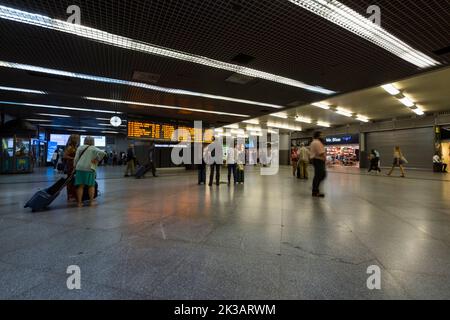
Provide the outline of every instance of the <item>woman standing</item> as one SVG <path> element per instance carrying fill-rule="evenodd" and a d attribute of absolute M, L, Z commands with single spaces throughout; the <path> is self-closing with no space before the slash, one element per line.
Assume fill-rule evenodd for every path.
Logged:
<path fill-rule="evenodd" d="M 94 142 L 94 138 L 90 136 L 87 136 L 84 141 L 84 145 L 79 147 L 77 150 L 74 162 L 76 172 L 75 177 L 75 185 L 77 188 L 77 195 L 78 207 L 82 207 L 82 198 L 85 185 L 88 187 L 89 203 L 92 207 L 95 193 L 95 182 L 97 165 L 103 158 L 106 154 L 105 152 L 95 147 Z"/>
<path fill-rule="evenodd" d="M 65 169 L 68 179 L 74 172 L 74 161 L 76 154 L 77 148 L 79 144 L 80 140 L 80 135 L 72 134 L 69 138 L 67 143 L 63 157 L 65 165 Z M 76 199 L 76 189 L 74 183 L 70 182 L 67 186 L 67 200 Z"/>
<path fill-rule="evenodd" d="M 400 147 L 398 146 L 396 146 L 394 150 L 394 156 L 393 165 L 388 175 L 389 176 L 391 175 L 395 167 L 399 166 L 401 173 L 401 177 L 405 178 L 404 166 L 405 162 L 406 164 L 407 162 L 401 151 Z"/>

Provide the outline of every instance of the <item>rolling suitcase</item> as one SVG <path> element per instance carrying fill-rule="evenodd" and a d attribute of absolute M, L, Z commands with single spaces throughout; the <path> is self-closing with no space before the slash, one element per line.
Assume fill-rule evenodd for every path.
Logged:
<path fill-rule="evenodd" d="M 42 210 L 46 208 L 57 198 L 63 188 L 67 186 L 67 184 L 72 182 L 73 175 L 66 178 L 60 178 L 58 181 L 48 188 L 39 191 L 35 193 L 31 199 L 25 204 L 24 208 L 30 207 L 33 213 L 34 212 Z"/>
<path fill-rule="evenodd" d="M 139 167 L 136 172 L 135 175 L 136 179 L 140 179 L 140 178 L 144 177 L 144 176 L 147 172 L 149 170 L 149 166 L 147 165 L 140 166 Z"/>

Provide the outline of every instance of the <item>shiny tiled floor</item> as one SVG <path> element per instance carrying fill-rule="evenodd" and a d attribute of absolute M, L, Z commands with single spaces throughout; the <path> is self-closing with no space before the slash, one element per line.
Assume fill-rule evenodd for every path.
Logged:
<path fill-rule="evenodd" d="M 39 188 L 45 187 L 56 178 L 52 170 L 43 170 L 32 175 L 0 176 L 0 298 L 39 299 L 444 299 L 450 299 L 450 176 L 421 172 L 410 172 L 407 179 L 362 174 L 356 169 L 334 169 L 323 187 L 328 196 L 324 199 L 311 199 L 310 183 L 293 178 L 286 166 L 275 176 L 261 176 L 256 168 L 247 169 L 245 185 L 211 187 L 197 186 L 195 172 L 162 172 L 160 177 L 139 180 L 122 178 L 122 168 L 102 168 L 99 174 L 100 196 L 97 207 L 79 209 L 66 203 L 65 195 L 60 196 L 47 212 L 33 213 L 23 207 L 24 202 Z M 367 267 L 374 264 L 381 268 L 381 290 L 369 290 L 366 285 Z M 67 290 L 68 265 L 78 265 L 81 269 L 81 290 Z"/>

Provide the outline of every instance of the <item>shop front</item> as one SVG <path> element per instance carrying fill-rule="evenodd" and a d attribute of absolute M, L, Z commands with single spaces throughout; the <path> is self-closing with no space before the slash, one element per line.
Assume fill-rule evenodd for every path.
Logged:
<path fill-rule="evenodd" d="M 344 135 L 328 136 L 325 138 L 327 154 L 327 165 L 331 166 L 354 167 L 360 167 L 360 155 L 359 134 L 348 134 L 348 135 Z"/>

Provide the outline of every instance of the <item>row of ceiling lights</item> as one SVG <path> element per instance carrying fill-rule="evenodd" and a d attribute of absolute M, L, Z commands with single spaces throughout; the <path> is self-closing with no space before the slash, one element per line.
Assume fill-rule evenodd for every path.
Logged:
<path fill-rule="evenodd" d="M 416 104 L 413 100 L 406 96 L 403 92 L 396 88 L 394 84 L 388 84 L 381 86 L 383 89 L 391 95 L 395 97 L 400 102 L 411 110 L 418 115 L 421 116 L 425 114 L 423 110 L 418 106 Z"/>

